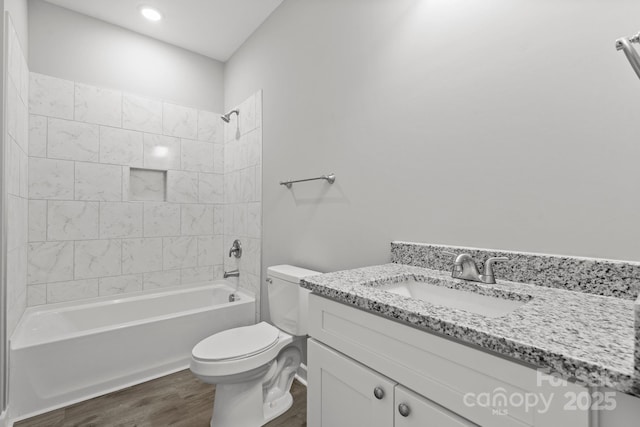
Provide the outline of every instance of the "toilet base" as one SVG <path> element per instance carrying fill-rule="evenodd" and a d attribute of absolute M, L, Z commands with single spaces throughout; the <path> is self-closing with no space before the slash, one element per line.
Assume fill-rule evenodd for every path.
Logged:
<path fill-rule="evenodd" d="M 257 381 L 240 384 L 221 384 L 216 387 L 213 415 L 209 427 L 259 427 L 278 417 L 292 407 L 293 397 L 289 392 L 272 402 L 261 405 L 256 405 L 258 399 L 262 402 L 262 390 Z"/>
<path fill-rule="evenodd" d="M 264 424 L 265 424 L 281 415 L 289 409 L 290 409 L 293 403 L 293 398 L 290 392 L 287 392 L 286 394 L 273 402 L 264 404 L 263 408 L 264 418 Z"/>
<path fill-rule="evenodd" d="M 295 346 L 284 347 L 273 362 L 243 374 L 242 378 L 234 377 L 218 377 L 213 408 L 213 412 L 210 427 L 258 427 L 263 425 L 287 411 L 293 405 L 293 399 L 290 390 L 294 377 L 300 364 L 300 350 Z"/>

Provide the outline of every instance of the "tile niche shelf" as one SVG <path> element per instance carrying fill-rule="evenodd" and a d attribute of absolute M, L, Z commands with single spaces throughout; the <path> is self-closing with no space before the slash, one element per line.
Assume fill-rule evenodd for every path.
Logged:
<path fill-rule="evenodd" d="M 131 168 L 129 180 L 129 201 L 166 201 L 166 183 L 167 171 L 163 170 L 144 169 L 136 168 Z"/>

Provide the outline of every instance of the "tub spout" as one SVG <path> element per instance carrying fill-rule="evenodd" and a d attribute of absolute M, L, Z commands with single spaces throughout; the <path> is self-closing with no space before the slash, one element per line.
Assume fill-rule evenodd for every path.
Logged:
<path fill-rule="evenodd" d="M 240 273 L 238 269 L 234 270 L 229 272 L 225 271 L 223 277 L 224 278 L 235 277 L 239 277 Z"/>

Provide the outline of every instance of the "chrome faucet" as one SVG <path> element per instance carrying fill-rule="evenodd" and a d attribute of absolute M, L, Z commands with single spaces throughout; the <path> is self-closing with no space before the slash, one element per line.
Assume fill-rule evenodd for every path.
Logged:
<path fill-rule="evenodd" d="M 509 259 L 505 257 L 492 257 L 487 260 L 484 265 L 484 271 L 481 275 L 476 264 L 471 255 L 464 253 L 458 255 L 454 253 L 446 251 L 443 251 L 444 254 L 450 255 L 456 257 L 454 263 L 452 270 L 452 278 L 480 282 L 488 284 L 495 284 L 494 266 L 497 262 L 508 261 Z"/>
<path fill-rule="evenodd" d="M 223 275 L 223 278 L 235 277 L 239 277 L 240 273 L 238 269 L 230 271 L 229 272 L 225 271 Z"/>
<path fill-rule="evenodd" d="M 240 258 L 242 254 L 242 250 L 241 243 L 239 239 L 235 239 L 233 243 L 231 248 L 229 251 L 229 256 L 230 258 L 233 254 L 236 258 Z"/>

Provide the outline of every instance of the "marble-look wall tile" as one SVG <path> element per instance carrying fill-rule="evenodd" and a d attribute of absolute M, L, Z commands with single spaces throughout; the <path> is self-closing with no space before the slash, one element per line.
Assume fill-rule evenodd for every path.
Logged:
<path fill-rule="evenodd" d="M 27 305 L 28 307 L 46 304 L 46 284 L 41 284 L 39 285 L 33 285 L 27 286 Z"/>
<path fill-rule="evenodd" d="M 20 167 L 19 165 L 20 173 L 20 186 L 19 193 L 21 197 L 27 199 L 29 194 L 29 170 L 28 172 L 29 164 L 29 159 L 28 155 L 24 152 L 20 151 L 19 155 L 20 161 Z"/>
<path fill-rule="evenodd" d="M 23 56 L 21 63 L 21 76 L 20 95 L 22 99 L 28 107 L 29 105 L 30 80 L 30 73 L 27 62 L 26 56 Z M 23 52 L 24 55 L 24 49 Z"/>
<path fill-rule="evenodd" d="M 223 126 L 224 132 L 223 131 L 224 137 L 224 143 L 226 144 L 236 140 L 240 138 L 241 133 L 238 121 L 238 116 L 234 114 L 235 115 L 231 115 L 229 123 L 225 123 Z"/>
<path fill-rule="evenodd" d="M 198 203 L 198 172 L 187 172 L 171 170 L 167 172 L 167 201 L 177 203 Z"/>
<path fill-rule="evenodd" d="M 9 137 L 7 140 L 7 154 L 8 158 L 7 167 L 6 178 L 7 191 L 9 194 L 19 196 L 21 188 L 21 172 L 20 168 L 21 162 L 21 150 L 13 139 Z"/>
<path fill-rule="evenodd" d="M 97 239 L 99 234 L 98 231 L 99 203 L 95 202 L 63 201 L 49 201 L 47 211 L 47 238 L 52 241 Z"/>
<path fill-rule="evenodd" d="M 122 122 L 123 128 L 157 134 L 162 134 L 162 102 L 160 101 L 134 95 L 124 94 L 123 99 L 123 111 Z"/>
<path fill-rule="evenodd" d="M 182 204 L 181 225 L 181 235 L 191 235 L 195 236 L 200 235 L 208 235 L 214 233 L 214 208 L 212 205 L 194 204 Z"/>
<path fill-rule="evenodd" d="M 181 270 L 177 270 L 168 270 L 160 272 L 156 272 L 144 273 L 143 286 L 143 290 L 152 290 L 160 288 L 180 286 L 181 282 Z"/>
<path fill-rule="evenodd" d="M 213 171 L 215 173 L 224 174 L 224 144 L 214 144 L 214 148 Z"/>
<path fill-rule="evenodd" d="M 14 139 L 17 139 L 18 115 L 18 91 L 13 82 L 9 81 L 6 86 L 6 105 L 5 124 L 8 135 Z"/>
<path fill-rule="evenodd" d="M 15 250 L 7 252 L 7 259 L 6 280 L 7 284 L 6 291 L 6 299 L 7 313 L 6 326 L 8 331 L 13 331 L 19 320 L 26 305 L 26 289 L 27 287 L 25 278 L 26 264 L 24 249 L 20 248 Z"/>
<path fill-rule="evenodd" d="M 74 83 L 69 81 L 36 73 L 30 73 L 29 102 L 29 111 L 33 114 L 72 120 L 74 115 Z"/>
<path fill-rule="evenodd" d="M 143 274 L 136 274 L 134 275 L 124 275 L 122 276 L 99 278 L 99 295 L 102 296 L 113 295 L 126 293 L 142 291 L 143 283 Z"/>
<path fill-rule="evenodd" d="M 183 138 L 196 139 L 198 131 L 198 111 L 195 109 L 164 102 L 163 105 L 163 134 Z"/>
<path fill-rule="evenodd" d="M 182 170 L 205 172 L 213 172 L 214 168 L 214 147 L 212 143 L 182 139 Z"/>
<path fill-rule="evenodd" d="M 255 190 L 254 199 L 256 201 L 262 201 L 262 166 L 261 165 L 255 167 L 255 185 L 254 192 Z"/>
<path fill-rule="evenodd" d="M 213 174 L 199 173 L 199 203 L 211 203 L 216 204 L 224 202 L 224 176 L 221 174 Z"/>
<path fill-rule="evenodd" d="M 198 134 L 197 139 L 201 141 L 213 142 L 217 142 L 217 132 L 219 128 L 219 123 L 222 122 L 220 114 L 207 111 L 198 110 Z"/>
<path fill-rule="evenodd" d="M 256 125 L 256 98 L 255 93 L 241 103 L 239 107 L 240 113 L 238 117 L 239 122 L 239 126 L 241 134 L 245 134 L 255 129 Z"/>
<path fill-rule="evenodd" d="M 254 275 L 260 275 L 260 258 L 261 246 L 260 239 L 254 239 L 248 238 L 244 240 L 244 247 L 243 256 L 240 262 L 243 270 L 248 272 Z"/>
<path fill-rule="evenodd" d="M 181 148 L 179 139 L 169 136 L 165 136 L 145 133 L 143 138 L 144 154 L 144 167 L 156 169 L 173 169 L 177 170 L 180 169 Z"/>
<path fill-rule="evenodd" d="M 122 113 L 122 93 L 119 91 L 107 89 L 79 83 L 75 83 L 75 108 L 74 116 L 77 121 L 117 127 L 121 127 Z"/>
<path fill-rule="evenodd" d="M 247 235 L 247 208 L 246 204 L 237 204 L 233 206 L 233 218 L 232 229 L 234 234 L 241 236 Z"/>
<path fill-rule="evenodd" d="M 175 269 L 188 268 L 197 266 L 197 259 L 198 255 L 197 250 L 197 237 L 168 237 L 163 239 L 163 267 L 166 269 Z"/>
<path fill-rule="evenodd" d="M 166 287 L 208 281 L 223 274 L 224 133 L 219 114 L 197 110 L 139 96 L 34 74 L 36 94 L 29 101 L 33 109 L 30 115 L 20 96 L 24 90 L 22 79 L 11 79 L 14 96 L 11 137 L 15 147 L 14 191 L 17 206 L 20 194 L 33 200 L 24 201 L 22 224 L 24 242 L 12 241 L 24 247 L 25 280 L 30 283 L 28 292 L 25 284 L 22 299 L 33 305 Z M 132 201 L 133 190 L 139 188 L 136 172 L 163 176 L 154 192 L 154 201 Z M 235 158 L 243 156 L 238 147 Z M 44 88 L 53 87 L 55 94 Z"/>
<path fill-rule="evenodd" d="M 47 240 L 47 201 L 41 200 L 30 200 L 28 206 L 28 239 L 30 242 L 45 241 Z"/>
<path fill-rule="evenodd" d="M 223 232 L 224 224 L 224 216 L 223 205 L 215 205 L 214 208 L 214 234 L 217 235 L 222 235 L 224 231 Z"/>
<path fill-rule="evenodd" d="M 143 233 L 143 204 L 134 202 L 104 202 L 100 204 L 100 239 L 117 238 L 126 238 L 141 237 Z"/>
<path fill-rule="evenodd" d="M 122 201 L 122 167 L 113 165 L 75 162 L 75 196 L 76 200 L 111 201 Z"/>
<path fill-rule="evenodd" d="M 121 241 L 117 239 L 111 239 L 107 240 L 97 240 L 75 241 L 75 251 L 74 266 L 76 279 L 95 278 L 120 275 L 122 271 L 121 267 L 122 261 L 122 248 Z"/>
<path fill-rule="evenodd" d="M 11 18 L 7 20 L 6 36 L 7 36 L 7 73 L 12 82 L 14 82 L 17 87 L 20 87 L 21 77 L 22 79 L 21 70 L 21 65 L 23 53 Z"/>
<path fill-rule="evenodd" d="M 51 118 L 48 121 L 47 144 L 47 155 L 49 158 L 95 162 L 99 161 L 99 133 L 98 126 L 74 121 Z"/>
<path fill-rule="evenodd" d="M 240 171 L 240 202 L 251 202 L 256 200 L 255 193 L 255 189 L 256 185 L 255 180 L 256 172 L 253 167 Z"/>
<path fill-rule="evenodd" d="M 224 258 L 224 250 L 223 246 L 224 240 L 222 236 L 200 236 L 198 239 L 198 266 L 204 266 L 217 265 L 221 264 Z"/>
<path fill-rule="evenodd" d="M 144 237 L 160 237 L 179 236 L 181 231 L 181 204 L 159 203 L 146 202 L 144 205 Z"/>
<path fill-rule="evenodd" d="M 135 169 L 131 168 L 129 176 L 130 180 L 129 183 L 128 200 L 135 201 L 164 201 L 166 198 L 166 174 L 164 171 L 140 169 Z"/>
<path fill-rule="evenodd" d="M 47 117 L 35 115 L 29 115 L 29 156 L 38 157 L 47 157 Z"/>
<path fill-rule="evenodd" d="M 73 267 L 74 246 L 73 242 L 35 242 L 28 245 L 28 284 L 36 284 L 59 281 L 72 280 L 74 272 Z"/>
<path fill-rule="evenodd" d="M 139 132 L 102 126 L 100 128 L 100 162 L 105 163 L 125 165 L 132 167 L 143 167 L 143 134 Z"/>
<path fill-rule="evenodd" d="M 25 200 L 17 196 L 9 195 L 7 198 L 7 222 L 12 226 L 7 228 L 7 250 L 9 251 L 20 248 L 26 244 L 25 224 L 28 220 L 25 216 L 27 209 Z"/>
<path fill-rule="evenodd" d="M 163 269 L 163 243 L 162 238 L 143 238 L 139 239 L 124 239 L 122 242 L 122 269 L 124 274 L 139 273 L 158 271 Z"/>
<path fill-rule="evenodd" d="M 74 162 L 70 161 L 36 158 L 29 158 L 29 199 L 36 199 L 74 200 Z"/>
<path fill-rule="evenodd" d="M 16 120 L 16 141 L 21 148 L 25 153 L 28 153 L 29 137 L 29 117 L 28 108 L 19 98 L 17 103 Z"/>
<path fill-rule="evenodd" d="M 130 182 L 131 168 L 127 166 L 123 166 L 122 169 L 122 201 L 131 201 L 130 196 Z"/>
<path fill-rule="evenodd" d="M 255 202 L 247 204 L 247 236 L 254 238 L 261 238 L 262 220 L 262 207 L 260 202 Z"/>
<path fill-rule="evenodd" d="M 219 280 L 224 278 L 224 266 L 222 265 L 215 265 L 217 266 L 213 266 L 213 275 L 214 275 L 213 279 L 215 280 Z"/>
<path fill-rule="evenodd" d="M 181 284 L 185 285 L 190 284 L 194 284 L 204 282 L 208 282 L 213 280 L 213 266 L 207 266 L 203 267 L 197 267 L 185 269 L 181 269 Z"/>
<path fill-rule="evenodd" d="M 260 128 L 251 132 L 247 136 L 247 166 L 251 167 L 260 165 L 262 161 L 262 133 Z"/>
<path fill-rule="evenodd" d="M 95 297 L 99 296 L 98 285 L 98 279 L 90 279 L 88 280 L 79 280 L 63 282 L 51 283 L 47 284 L 47 303 L 53 303 L 71 301 Z"/>

